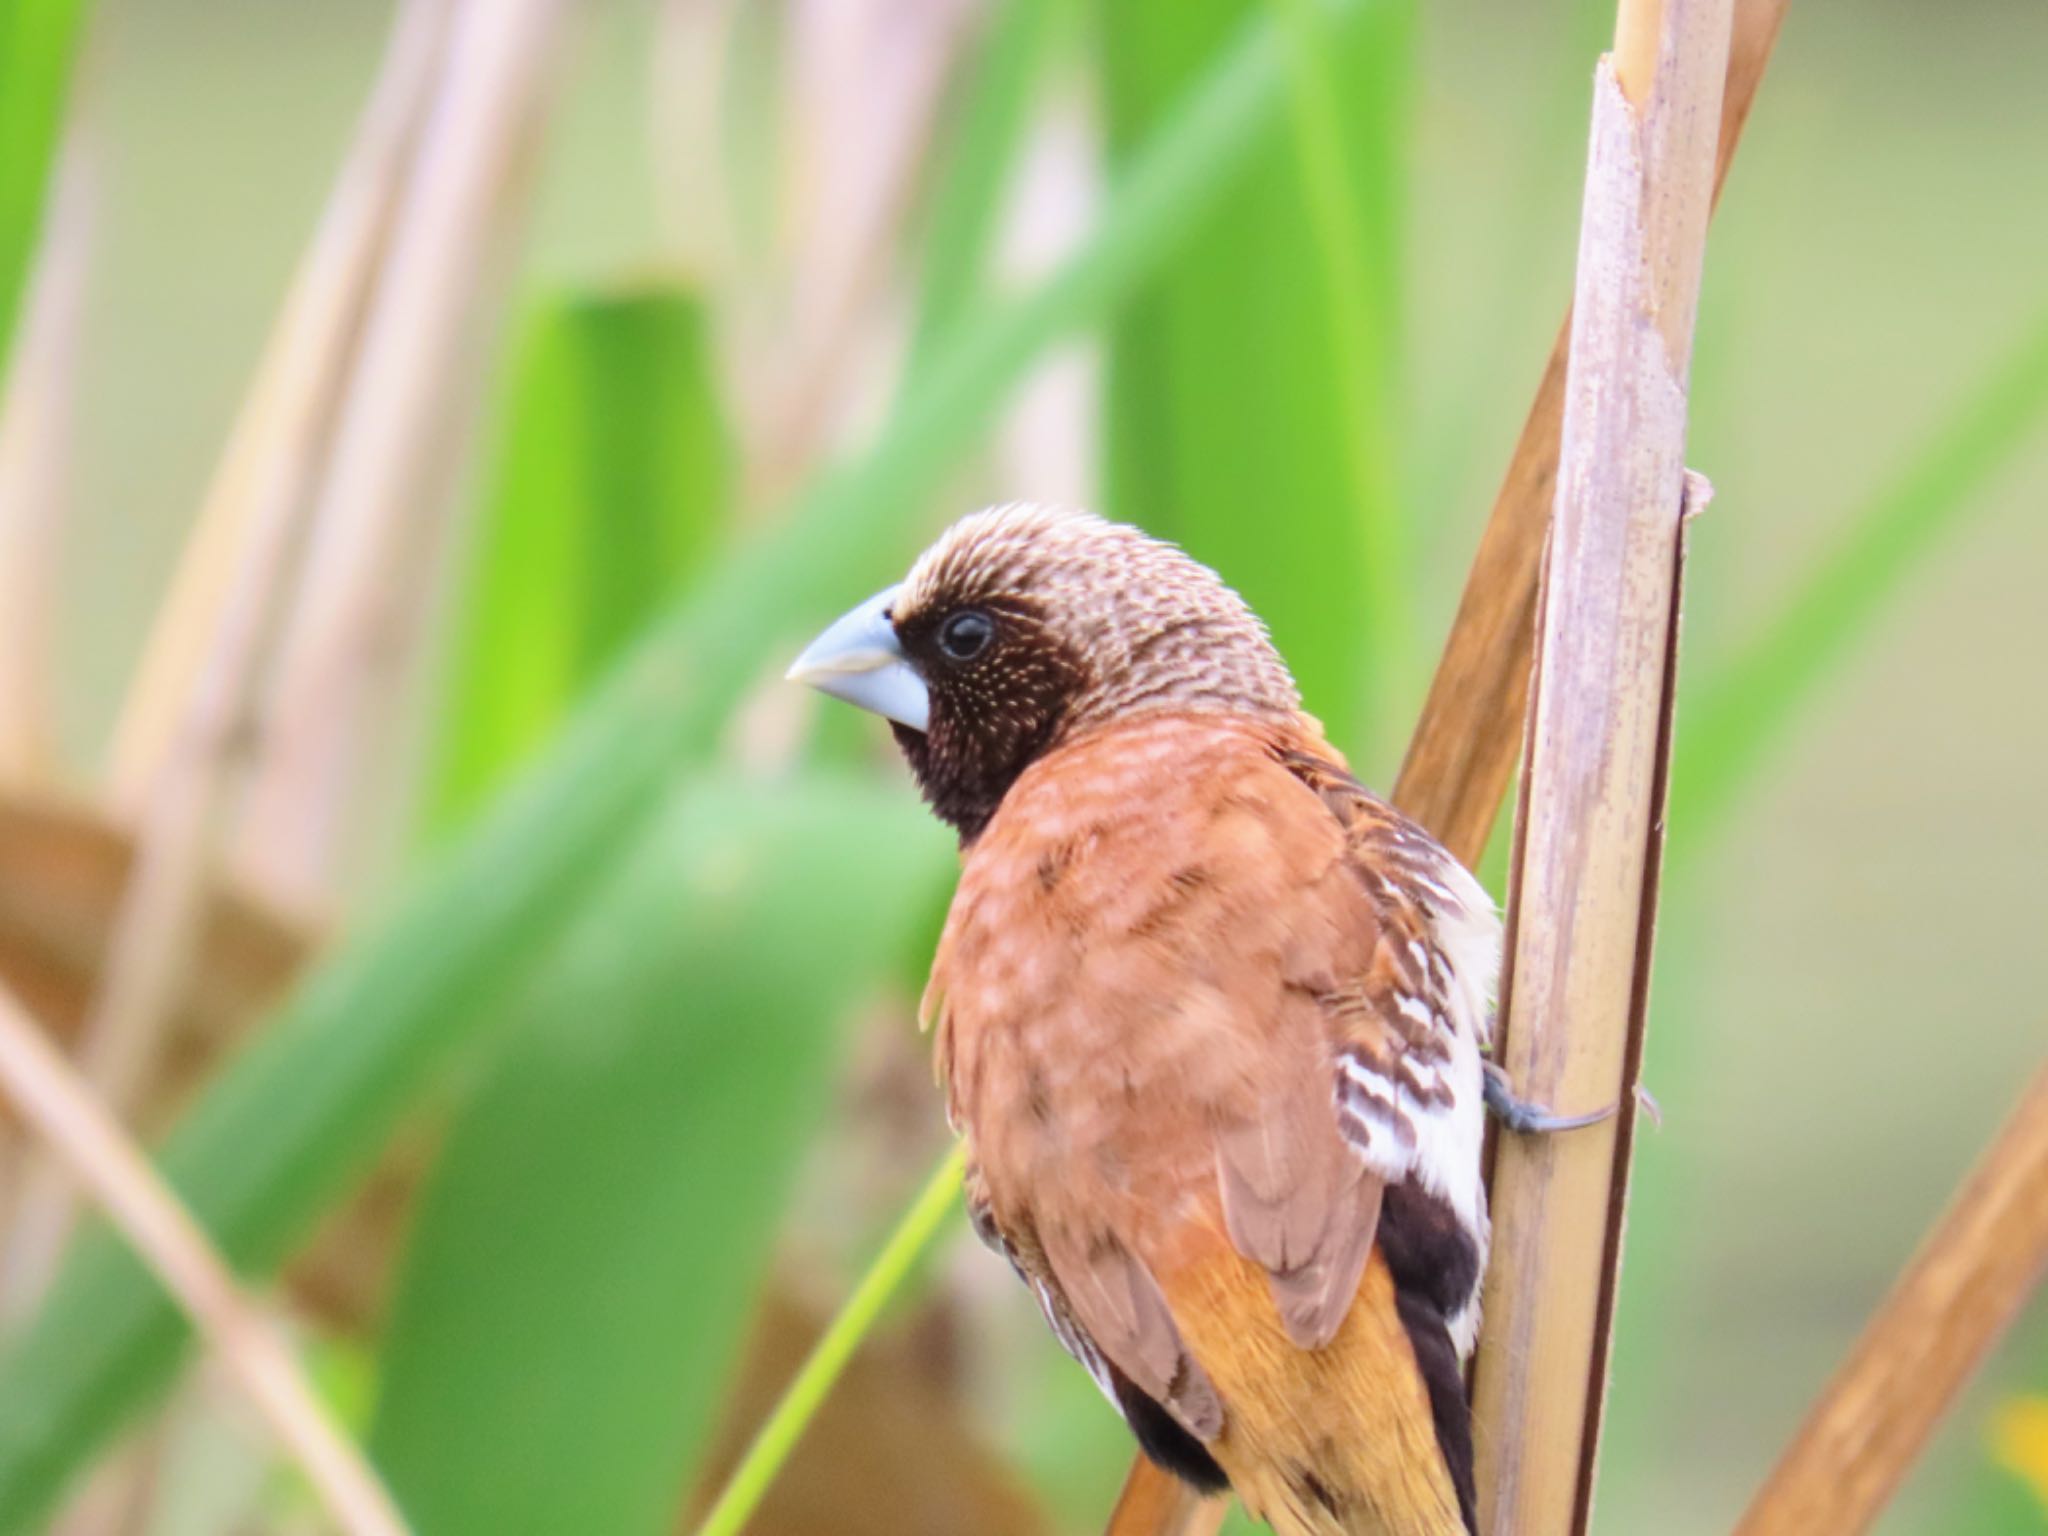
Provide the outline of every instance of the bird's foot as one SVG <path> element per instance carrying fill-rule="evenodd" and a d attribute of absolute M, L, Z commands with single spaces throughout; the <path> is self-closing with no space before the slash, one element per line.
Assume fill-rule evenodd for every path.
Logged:
<path fill-rule="evenodd" d="M 1597 1111 L 1576 1115 L 1562 1115 L 1517 1096 L 1504 1069 L 1492 1061 L 1485 1061 L 1484 1065 L 1484 1101 L 1488 1110 L 1509 1130 L 1525 1135 L 1550 1134 L 1586 1128 L 1600 1123 L 1614 1116 L 1619 1106 L 1611 1105 Z"/>

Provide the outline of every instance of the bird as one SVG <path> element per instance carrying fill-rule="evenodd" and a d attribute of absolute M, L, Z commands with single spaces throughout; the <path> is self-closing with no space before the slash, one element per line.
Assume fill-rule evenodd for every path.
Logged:
<path fill-rule="evenodd" d="M 1476 1530 L 1472 1433 L 1462 1365 L 1473 1345 L 1490 1232 L 1480 1158 L 1489 1103 L 1520 1130 L 1583 1124 L 1519 1102 L 1486 1061 L 1502 926 L 1483 885 L 1429 834 L 1360 784 L 1310 713 L 1264 624 L 1220 576 L 1169 542 L 1081 510 L 1015 502 L 968 515 L 943 532 L 903 576 L 819 633 L 787 675 L 885 718 L 929 807 L 959 835 L 962 866 L 922 1006 L 950 1124 L 967 1145 L 966 1198 L 974 1230 L 1029 1285 L 1052 1333 L 1120 1412 L 1144 1454 L 1203 1493 L 1230 1491 L 1281 1536 L 1463 1536 Z"/>

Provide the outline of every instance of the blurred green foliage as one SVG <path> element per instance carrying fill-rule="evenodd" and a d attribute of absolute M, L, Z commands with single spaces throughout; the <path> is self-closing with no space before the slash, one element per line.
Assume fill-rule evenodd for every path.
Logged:
<path fill-rule="evenodd" d="M 557 727 L 573 701 L 642 625 L 679 593 L 726 536 L 735 467 L 700 300 L 675 288 L 643 284 L 635 289 L 569 293 L 535 305 L 514 355 L 482 524 L 470 562 L 446 707 L 437 714 L 436 764 L 429 790 L 430 825 L 443 832 L 461 823 Z"/>
<path fill-rule="evenodd" d="M 1004 0 L 994 11 L 951 105 L 957 126 L 936 153 L 935 186 L 924 216 L 917 300 L 906 379 L 915 382 L 938 346 L 973 308 L 986 301 L 987 270 L 1002 207 L 1056 37 L 1075 8 L 1072 0 Z"/>
<path fill-rule="evenodd" d="M 1489 392 L 1510 353 L 1508 400 L 1533 380 L 1534 354 L 1479 326 L 1437 465 L 1409 446 L 1426 391 L 1456 361 L 1413 343 L 1407 318 L 1440 274 L 1417 269 L 1416 105 L 1434 58 L 1411 0 L 1127 3 L 1009 0 L 990 19 L 955 98 L 922 220 L 909 362 L 895 407 L 870 445 L 742 539 L 733 532 L 737 468 L 699 292 L 662 283 L 549 285 L 510 356 L 424 796 L 435 847 L 396 902 L 366 916 L 164 1146 L 164 1166 L 238 1265 L 267 1274 L 423 1099 L 455 1102 L 381 1347 L 373 1451 L 425 1532 L 663 1529 L 705 1444 L 751 1296 L 838 1061 L 839 1023 L 927 925 L 946 842 L 908 797 L 805 767 L 743 785 L 714 761 L 734 715 L 788 644 L 892 574 L 941 516 L 933 495 L 984 437 L 1014 385 L 1059 340 L 1105 336 L 1108 508 L 1179 539 L 1235 580 L 1271 624 L 1315 708 L 1369 769 L 1388 767 L 1418 674 L 1423 555 L 1445 540 L 1413 484 L 1483 500 L 1514 425 Z M 1684 1284 L 1695 1270 L 1725 1280 L 1790 1247 L 1782 1223 L 1700 1225 L 1690 1199 L 1712 1125 L 1708 1087 L 1742 1022 L 1710 1017 L 1707 858 L 1799 731 L 1818 732 L 1819 685 L 1882 642 L 1880 628 L 2048 411 L 2048 334 L 2035 330 L 1939 416 L 1942 429 L 1875 493 L 1829 467 L 1845 513 L 1801 549 L 1791 508 L 1776 508 L 1790 545 L 1733 557 L 1798 573 L 1721 628 L 1738 638 L 1689 662 L 1674 815 L 1675 970 L 1696 985 L 1660 986 L 1650 1079 L 1678 1116 L 1646 1146 L 1622 1317 L 1615 1455 L 1629 1511 L 1690 1509 L 1690 1471 L 1723 1503 L 1758 1470 L 1738 1447 L 1657 1444 L 1702 1358 Z M 0 1529 L 31 1529 L 61 1487 L 172 1372 L 183 1328 L 149 1278 L 102 1231 L 77 1249 L 47 1310 L 0 1354 Z M 1111 178 L 1097 227 L 1043 283 L 997 293 L 988 267 L 1033 109 L 1062 67 L 1099 84 Z M 76 4 L 0 2 L 0 311 L 11 317 L 33 235 Z M 1101 1508 L 1127 1447 L 1083 1377 L 1048 1347 L 1018 1374 L 1007 1444 L 1075 1528 Z M 1936 1470 L 1927 1529 L 1989 1535 L 2026 1529 L 2027 1495 L 1972 1439 Z M 1804 1125 L 1856 1121 L 1841 1060 L 1772 1038 L 1772 1073 L 1727 1091 L 1808 1119 L 1763 1147 L 1799 1146 Z M 1712 254 L 1696 413 L 1710 447 L 1739 396 L 1712 318 L 1741 264 L 1741 242 Z M 1526 151 L 1575 182 L 1586 58 L 1568 48 L 1493 71 L 1576 103 L 1567 134 Z M 1491 307 L 1543 335 L 1562 295 L 1531 279 L 1530 238 L 1517 224 L 1497 250 L 1507 294 Z M 765 118 L 768 20 L 756 15 L 734 57 L 752 61 L 734 113 Z M 739 180 L 753 224 L 772 224 L 768 178 L 752 160 Z M 1695 562 L 1693 605 L 1716 617 L 1713 554 Z M 2009 1386 L 2042 1383 L 2038 1345 L 2018 1352 Z M 1468 151 L 1457 201 L 1497 170 Z M 1775 228 L 1762 261 L 1772 277 L 1796 256 Z M 1536 196 L 1510 176 L 1495 202 L 1524 214 Z M 1788 125 L 1763 110 L 1746 159 Z M 1816 1170 L 1771 1163 L 1773 1185 L 1801 1184 Z M 1854 875 L 1825 895 L 1859 913 Z M 1747 867 L 1735 903 L 1762 901 Z"/>
<path fill-rule="evenodd" d="M 83 0 L 0 0 L 0 360 L 8 355 L 38 233 L 77 40 L 85 10 Z"/>
<path fill-rule="evenodd" d="M 1315 5 L 1277 9 L 1292 72 L 1294 112 L 1265 130 L 1172 260 L 1133 296 L 1112 325 L 1106 384 L 1106 494 L 1109 512 L 1167 536 L 1225 572 L 1264 620 L 1339 745 L 1395 751 L 1391 701 L 1406 692 L 1413 628 L 1398 538 L 1391 381 L 1397 368 L 1399 153 L 1412 27 L 1406 0 L 1375 0 L 1339 35 Z M 1112 165 L 1145 143 L 1237 26 L 1266 7 L 1237 0 L 1136 0 L 1099 9 L 1101 73 Z M 1354 233 L 1324 264 L 1320 233 Z"/>
<path fill-rule="evenodd" d="M 907 797 L 808 777 L 766 786 L 709 782 L 683 788 L 616 876 L 590 902 L 552 964 L 516 1008 L 518 1036 L 468 1097 L 418 1212 L 382 1357 L 383 1384 L 370 1446 L 420 1529 L 440 1533 L 661 1532 L 672 1528 L 689 1473 L 708 1436 L 797 1161 L 821 1117 L 839 1058 L 837 1020 L 888 972 L 918 895 L 945 866 L 946 837 Z"/>
<path fill-rule="evenodd" d="M 1709 833 L 1758 770 L 1770 746 L 1798 724 L 1799 712 L 1833 669 L 1841 665 L 1939 545 L 1985 505 L 1984 486 L 2037 433 L 2048 404 L 2048 312 L 2019 330 L 2017 342 L 1888 485 L 1858 510 L 1837 541 L 1812 563 L 1799 588 L 1712 680 L 1688 726 L 1674 772 L 1673 793 L 1687 808 L 1680 836 Z"/>
<path fill-rule="evenodd" d="M 257 1043 L 234 1062 L 165 1144 L 163 1168 L 233 1261 L 267 1270 L 365 1165 L 397 1120 L 477 1035 L 502 1028 L 505 991 L 644 831 L 675 775 L 705 762 L 722 721 L 795 615 L 825 613 L 846 593 L 881 584 L 938 477 L 975 438 L 1026 366 L 1055 340 L 1106 309 L 1184 234 L 1263 126 L 1279 119 L 1284 79 L 1281 45 L 1270 27 L 1253 26 L 1236 39 L 1127 171 L 1107 215 L 1083 247 L 1033 292 L 980 314 L 949 342 L 860 463 L 821 482 L 774 534 L 749 541 L 638 641 L 535 765 L 485 811 L 470 835 L 422 874 L 396 908 L 345 941 Z M 20 1529 L 43 1512 L 78 1465 L 171 1374 L 185 1331 L 176 1310 L 127 1250 L 100 1234 L 73 1254 L 35 1325 L 0 1358 L 0 1529 Z"/>

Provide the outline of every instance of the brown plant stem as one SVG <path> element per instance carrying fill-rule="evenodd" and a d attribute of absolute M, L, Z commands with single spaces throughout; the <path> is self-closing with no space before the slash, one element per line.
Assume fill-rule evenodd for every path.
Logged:
<path fill-rule="evenodd" d="M 87 91 L 75 93 L 67 130 L 57 158 L 35 261 L 0 398 L 0 780 L 19 785 L 46 782 L 56 775 L 57 748 L 54 714 L 54 620 L 62 535 L 70 504 L 72 429 L 85 286 L 93 248 L 97 190 Z"/>
<path fill-rule="evenodd" d="M 221 764 L 247 756 L 246 704 L 213 723 L 211 739 L 202 738 L 191 719 L 197 694 L 221 686 L 230 609 L 267 560 L 263 583 L 277 602 L 289 573 L 283 558 L 297 547 L 319 465 L 358 345 L 363 320 L 444 62 L 452 0 L 402 0 L 378 76 L 312 240 L 302 256 L 150 634 L 119 717 L 109 775 L 116 805 L 139 816 L 148 804 L 152 786 L 179 753 L 202 749 Z M 287 515 L 296 525 L 288 538 L 265 525 Z"/>
<path fill-rule="evenodd" d="M 1571 315 L 1567 311 L 1474 558 L 1453 624 L 1393 793 L 1393 800 L 1469 865 L 1478 865 L 1512 775 L 1524 728 L 1541 559 L 1554 499 Z M 1717 201 L 1791 0 L 1736 0 L 1717 143 L 1714 190 Z M 1174 1480 L 1139 1456 L 1108 1524 L 1109 1536 L 1183 1536 L 1191 1506 L 1167 1497 Z"/>
<path fill-rule="evenodd" d="M 1394 800 L 1469 864 L 1478 864 L 1515 768 L 1523 731 L 1541 555 L 1553 504 L 1571 316 L 1566 313 L 1474 558 L 1453 624 L 1395 788 Z M 1737 0 L 1723 95 L 1715 174 L 1717 200 L 1791 0 Z"/>
<path fill-rule="evenodd" d="M 1872 1319 L 1736 1527 L 1734 1536 L 1855 1536 L 1870 1526 L 1900 1484 L 1948 1407 L 2048 1272 L 2048 1068 L 2042 1069 Z"/>
<path fill-rule="evenodd" d="M 782 501 L 826 454 L 851 402 L 857 406 L 876 396 L 860 375 L 876 373 L 878 345 L 889 317 L 885 287 L 933 147 L 933 127 L 956 62 L 972 39 L 979 9 L 960 0 L 840 0 L 793 10 L 785 47 L 795 109 L 788 127 L 802 175 L 791 200 L 792 222 L 782 283 L 770 301 L 778 312 L 735 360 L 747 389 L 744 507 L 759 509 Z"/>
<path fill-rule="evenodd" d="M 1689 487 L 1683 461 L 1691 343 L 1714 179 L 1715 137 L 1731 34 L 1731 0 L 1621 0 L 1616 46 L 1596 78 L 1555 503 L 1539 607 L 1497 1056 L 1523 1094 L 1567 1112 L 1619 1104 L 1611 1120 L 1565 1136 L 1500 1138 L 1491 1185 L 1496 1234 L 1482 1302 L 1486 1321 L 1472 1373 L 1480 1532 L 1490 1536 L 1580 1536 L 1589 1524 L 1653 930 L 1668 753 L 1682 516 L 1703 503 L 1704 482 Z"/>
<path fill-rule="evenodd" d="M 152 744 L 145 768 L 130 765 L 141 800 L 138 852 L 116 914 L 106 963 L 76 1050 L 88 1081 L 118 1117 L 132 1116 L 197 939 L 229 800 L 247 745 L 246 718 L 303 528 L 305 493 L 330 420 L 388 213 L 388 180 L 418 124 L 443 45 L 444 0 L 417 0 L 399 17 L 381 83 L 231 445 L 194 546 L 208 558 L 186 568 L 159 631 L 174 655 L 196 646 L 194 674 L 174 668 L 148 676 L 130 709 L 161 711 L 173 734 Z M 70 1184 L 45 1160 L 25 1173 L 0 1275 L 0 1317 L 23 1315 L 40 1295 L 57 1263 L 74 1214 Z"/>
<path fill-rule="evenodd" d="M 568 8 L 563 0 L 457 0 L 442 74 L 394 220 L 316 489 L 307 548 L 299 562 L 300 582 L 265 686 L 246 799 L 235 836 L 235 864 L 290 910 L 313 910 L 331 898 L 359 826 L 373 743 L 414 662 L 451 507 L 437 492 L 478 352 L 474 327 L 485 315 L 531 146 L 544 116 Z"/>
<path fill-rule="evenodd" d="M 298 1464 L 335 1527 L 354 1536 L 402 1536 L 407 1527 L 373 1471 L 330 1418 L 304 1379 L 289 1350 L 237 1285 L 230 1271 L 190 1215 L 109 1113 L 5 991 L 0 993 L 0 1091 L 105 1209 L 115 1225 L 190 1317 L 203 1343 L 250 1402 L 284 1451 Z"/>
<path fill-rule="evenodd" d="M 1105 1531 L 1105 1536 L 1214 1536 L 1230 1510 L 1229 1497 L 1204 1498 L 1185 1483 L 1141 1455 L 1134 1459 Z"/>

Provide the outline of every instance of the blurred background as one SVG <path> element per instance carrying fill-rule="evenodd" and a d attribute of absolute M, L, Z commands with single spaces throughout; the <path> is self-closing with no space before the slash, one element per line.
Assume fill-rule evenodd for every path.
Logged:
<path fill-rule="evenodd" d="M 682 1531 L 947 1146 L 913 1007 L 953 867 L 879 729 L 776 681 L 802 639 L 896 571 L 952 516 L 996 499 L 1078 500 L 1181 540 L 1247 593 L 1366 782 L 1388 785 L 1571 285 L 1591 69 L 1613 19 L 1599 0 L 1113 0 L 126 0 L 17 4 L 0 64 L 0 234 L 19 273 L 0 446 L 0 976 L 162 1154 L 179 1188 L 291 1326 L 323 1388 L 422 1531 Z M 1687 1536 L 1725 1529 L 2042 1055 L 2048 1022 L 2027 970 L 2044 931 L 2048 492 L 2048 8 L 1794 4 L 1708 243 L 1689 455 L 1719 491 L 1691 546 L 1670 849 L 1646 1075 L 1664 1122 L 1640 1142 L 1597 1527 Z M 172 1315 L 54 1176 L 0 1113 L 0 1526 L 163 1533 L 313 1529 L 318 1521 L 260 1427 L 209 1371 L 175 1376 Z M 903 1288 L 750 1531 L 1055 1533 L 1100 1529 L 1130 1443 L 1007 1273 L 953 1222 Z M 2033 1306 L 1883 1525 L 1893 1533 L 2048 1530 L 2048 1312 Z M 56 128 L 47 198 L 33 117 L 47 96 Z"/>

